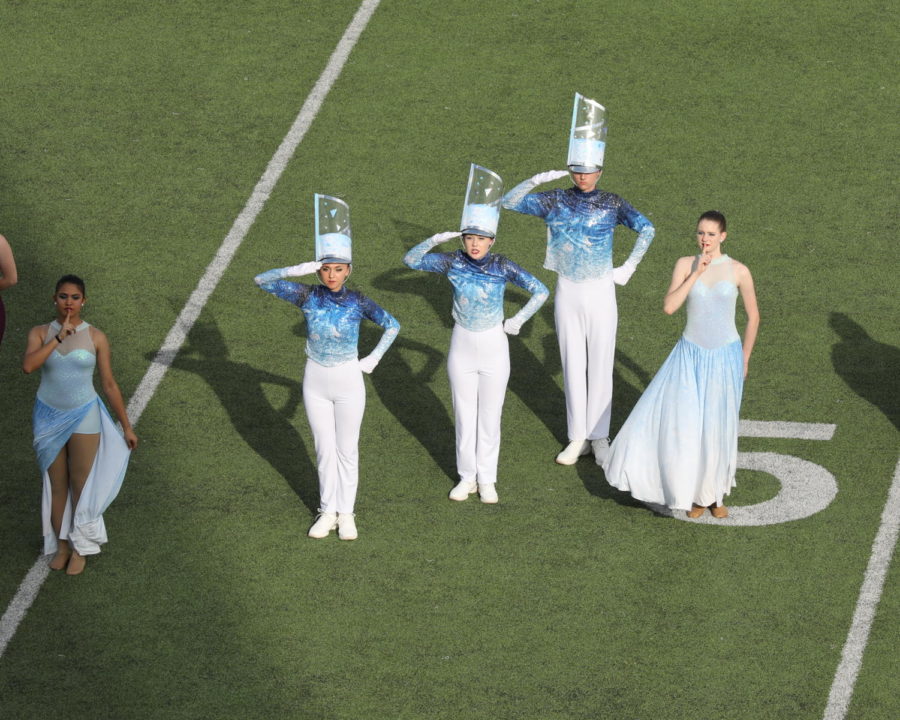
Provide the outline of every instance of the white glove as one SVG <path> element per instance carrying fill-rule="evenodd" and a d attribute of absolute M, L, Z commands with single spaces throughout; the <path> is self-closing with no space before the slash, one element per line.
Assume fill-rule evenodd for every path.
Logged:
<path fill-rule="evenodd" d="M 322 264 L 321 262 L 307 262 L 285 268 L 284 270 L 286 274 L 285 277 L 298 277 L 311 274 L 316 272 L 321 268 Z"/>
<path fill-rule="evenodd" d="M 544 172 L 535 175 L 530 179 L 536 184 L 542 184 L 554 181 L 569 175 L 568 171 L 553 170 Z"/>
<path fill-rule="evenodd" d="M 362 371 L 367 374 L 371 374 L 377 365 L 380 359 L 374 358 L 371 354 L 367 356 L 358 360 L 359 366 Z"/>
<path fill-rule="evenodd" d="M 517 321 L 514 317 L 505 320 L 503 324 L 503 329 L 506 334 L 515 336 L 518 335 L 521 329 L 521 322 Z"/>
<path fill-rule="evenodd" d="M 614 283 L 618 285 L 625 285 L 633 274 L 636 269 L 636 266 L 627 261 L 620 266 L 613 268 L 612 274 Z"/>
<path fill-rule="evenodd" d="M 450 240 L 461 236 L 461 232 L 442 232 L 429 237 L 427 240 L 432 246 L 449 241 Z"/>

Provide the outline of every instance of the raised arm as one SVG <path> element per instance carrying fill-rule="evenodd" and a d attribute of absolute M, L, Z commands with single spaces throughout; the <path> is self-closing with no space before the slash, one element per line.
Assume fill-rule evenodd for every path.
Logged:
<path fill-rule="evenodd" d="M 501 202 L 504 208 L 518 212 L 544 217 L 547 209 L 538 197 L 529 197 L 529 195 L 538 185 L 550 182 L 568 176 L 568 171 L 547 171 L 533 176 L 517 185 L 505 194 Z"/>
<path fill-rule="evenodd" d="M 294 304 L 299 304 L 309 295 L 310 286 L 286 281 L 284 278 L 297 277 L 314 273 L 320 269 L 322 263 L 316 262 L 305 262 L 297 265 L 275 269 L 259 274 L 254 278 L 254 282 L 263 290 Z"/>
<path fill-rule="evenodd" d="M 0 292 L 16 284 L 18 280 L 17 270 L 12 250 L 4 236 L 0 235 Z"/>
<path fill-rule="evenodd" d="M 537 311 L 549 297 L 549 290 L 542 282 L 512 261 L 508 261 L 507 279 L 516 285 L 531 293 L 531 299 L 513 316 L 504 321 L 503 328 L 506 333 L 512 335 L 518 335 L 522 327 Z"/>
<path fill-rule="evenodd" d="M 434 272 L 445 272 L 449 267 L 447 260 L 441 256 L 427 256 L 428 252 L 438 245 L 460 236 L 461 232 L 442 232 L 432 236 L 410 249 L 404 257 L 403 262 L 412 269 Z"/>
<path fill-rule="evenodd" d="M 704 253 L 695 263 L 695 258 L 691 256 L 681 258 L 677 261 L 674 269 L 670 286 L 664 299 L 663 308 L 665 313 L 671 315 L 682 306 L 695 282 L 708 267 L 712 257 Z"/>
<path fill-rule="evenodd" d="M 755 343 L 760 322 L 760 318 L 753 280 L 749 270 L 744 264 L 738 264 L 737 271 L 737 283 L 747 317 L 747 322 L 742 343 L 744 366 L 744 377 L 748 375 L 749 362 Z"/>
<path fill-rule="evenodd" d="M 99 371 L 102 388 L 107 399 L 122 427 L 125 440 L 129 448 L 133 450 L 137 447 L 138 439 L 132 428 L 120 390 L 112 371 L 109 343 L 105 334 L 95 328 L 90 328 L 91 335 L 96 349 L 97 366 Z"/>

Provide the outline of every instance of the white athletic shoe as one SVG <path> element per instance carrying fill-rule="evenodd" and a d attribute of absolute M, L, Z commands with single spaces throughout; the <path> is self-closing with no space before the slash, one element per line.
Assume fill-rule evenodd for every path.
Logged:
<path fill-rule="evenodd" d="M 353 513 L 339 513 L 337 517 L 338 535 L 340 540 L 357 540 L 358 534 Z"/>
<path fill-rule="evenodd" d="M 608 458 L 609 454 L 609 437 L 592 440 L 591 443 L 595 459 L 597 465 L 602 466 Z"/>
<path fill-rule="evenodd" d="M 315 522 L 309 530 L 307 535 L 312 538 L 321 539 L 326 537 L 338 526 L 338 518 L 336 513 L 324 512 L 320 512 Z"/>
<path fill-rule="evenodd" d="M 467 500 L 469 495 L 475 493 L 477 490 L 477 485 L 475 481 L 460 480 L 457 484 L 449 493 L 449 499 L 456 501 L 462 501 Z"/>
<path fill-rule="evenodd" d="M 579 457 L 588 454 L 591 450 L 591 445 L 589 441 L 585 440 L 576 440 L 569 443 L 564 450 L 559 453 L 556 457 L 556 463 L 563 465 L 572 465 L 576 463 Z"/>
<path fill-rule="evenodd" d="M 494 483 L 486 483 L 484 484 L 478 484 L 478 492 L 482 503 L 491 504 L 495 504 L 499 500 L 495 485 Z"/>

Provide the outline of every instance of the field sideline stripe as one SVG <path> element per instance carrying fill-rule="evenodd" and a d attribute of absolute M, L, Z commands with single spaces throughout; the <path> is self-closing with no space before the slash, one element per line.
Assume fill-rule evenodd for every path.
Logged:
<path fill-rule="evenodd" d="M 129 402 L 127 410 L 132 424 L 136 424 L 183 344 L 206 303 L 224 274 L 238 248 L 264 206 L 281 175 L 318 113 L 331 88 L 339 76 L 351 52 L 381 0 L 363 0 L 314 87 L 304 102 L 293 124 L 270 161 L 247 202 L 169 332 Z M 22 582 L 0 621 L 0 656 L 1 658 L 28 609 L 32 604 L 49 572 L 43 557 L 39 557 Z"/>
<path fill-rule="evenodd" d="M 900 530 L 900 460 L 898 460 L 888 498 L 882 514 L 881 523 L 875 539 L 854 614 L 831 689 L 823 720 L 843 720 L 848 710 L 874 618 Z"/>

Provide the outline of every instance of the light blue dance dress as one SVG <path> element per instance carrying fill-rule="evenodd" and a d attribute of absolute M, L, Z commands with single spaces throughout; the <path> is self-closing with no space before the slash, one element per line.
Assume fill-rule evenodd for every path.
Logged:
<path fill-rule="evenodd" d="M 81 555 L 99 554 L 101 544 L 107 542 L 107 534 L 102 514 L 120 491 L 131 452 L 93 386 L 93 373 L 96 363 L 96 352 L 88 324 L 84 321 L 51 354 L 42 366 L 42 375 L 33 412 L 34 447 L 43 477 L 42 516 L 45 554 L 56 553 L 58 542 L 51 523 L 51 489 L 48 469 L 73 433 L 101 433 L 100 443 L 94 463 L 73 514 L 70 496 L 66 506 L 59 539 L 68 540 Z M 45 342 L 61 331 L 61 325 L 54 320 L 48 327 Z"/>
<path fill-rule="evenodd" d="M 608 483 L 642 501 L 660 504 L 676 509 L 689 510 L 693 504 L 704 506 L 719 504 L 735 484 L 739 412 L 743 385 L 743 358 L 742 345 L 735 324 L 735 309 L 738 292 L 734 277 L 733 262 L 726 254 L 713 261 L 692 287 L 687 299 L 687 323 L 683 335 L 637 403 L 612 444 L 604 468 Z"/>

